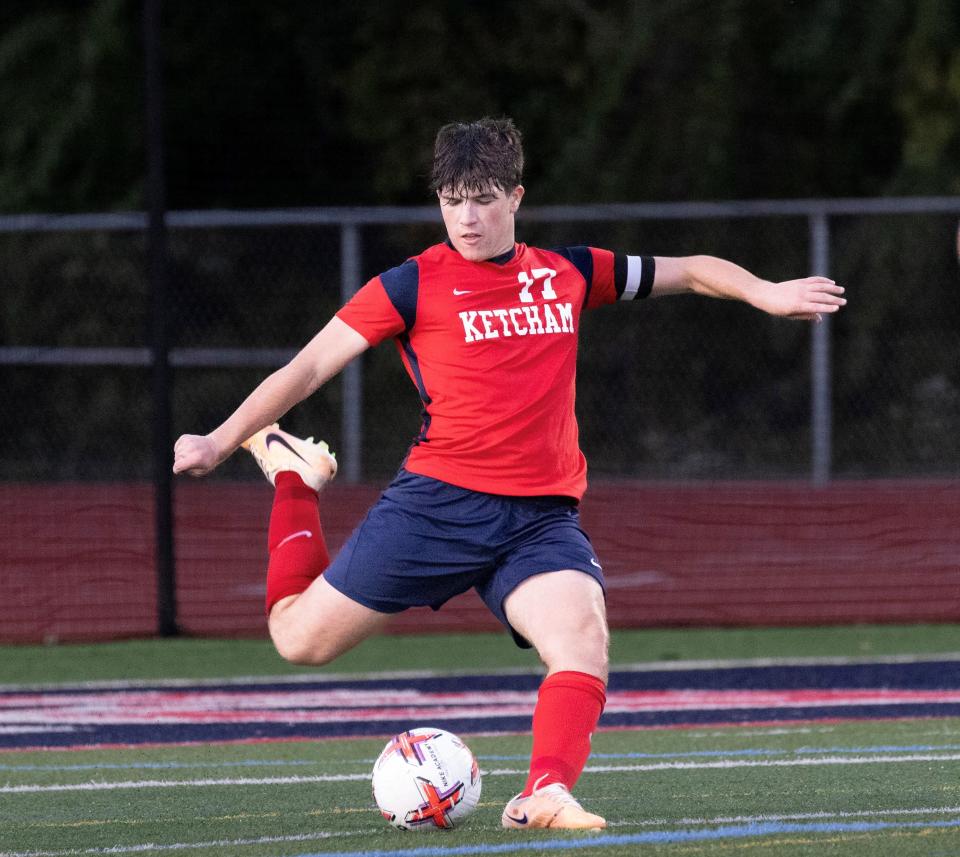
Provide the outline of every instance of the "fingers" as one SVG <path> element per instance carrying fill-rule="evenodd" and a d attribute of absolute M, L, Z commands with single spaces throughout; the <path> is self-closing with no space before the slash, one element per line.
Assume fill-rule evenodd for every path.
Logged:
<path fill-rule="evenodd" d="M 808 300 L 801 304 L 800 311 L 806 313 L 815 313 L 819 312 L 832 313 L 836 313 L 846 304 L 846 300 L 841 298 L 836 298 L 817 297 Z"/>
<path fill-rule="evenodd" d="M 843 294 L 844 288 L 831 279 L 826 277 L 818 276 L 811 277 L 801 278 L 783 282 L 779 285 L 786 286 L 794 286 L 805 287 L 813 290 L 837 294 Z"/>
<path fill-rule="evenodd" d="M 809 277 L 794 283 L 800 286 L 799 304 L 796 312 L 791 314 L 794 318 L 803 320 L 822 321 L 825 314 L 832 314 L 837 312 L 846 305 L 845 289 L 827 277 Z"/>
<path fill-rule="evenodd" d="M 840 287 L 833 287 L 839 291 L 832 291 L 825 293 L 814 293 L 808 300 L 809 304 L 817 312 L 825 312 L 834 313 L 847 304 L 847 300 L 843 295 L 844 290 Z"/>
<path fill-rule="evenodd" d="M 176 474 L 183 472 L 191 465 L 189 461 L 190 457 L 188 452 L 189 442 L 187 436 L 181 436 L 176 442 L 174 446 L 174 455 L 173 472 Z"/>
<path fill-rule="evenodd" d="M 779 283 L 772 293 L 768 292 L 765 297 L 770 301 L 759 306 L 773 315 L 783 316 L 796 320 L 811 321 L 815 323 L 823 322 L 825 316 L 836 313 L 846 305 L 845 289 L 826 277 L 815 276 Z"/>
<path fill-rule="evenodd" d="M 193 475 L 200 475 L 197 470 L 197 463 L 186 459 L 176 458 L 174 462 L 173 469 L 173 474 L 187 473 Z"/>
<path fill-rule="evenodd" d="M 845 290 L 844 288 L 835 284 L 814 284 L 809 287 L 809 291 L 820 298 L 842 304 L 846 303 L 846 298 L 843 297 Z"/>
<path fill-rule="evenodd" d="M 845 293 L 845 289 L 834 281 L 828 278 L 820 277 L 811 277 L 793 281 L 792 284 L 797 285 L 812 293 L 828 295 L 841 296 Z"/>
<path fill-rule="evenodd" d="M 206 474 L 210 469 L 200 437 L 189 435 L 182 435 L 174 445 L 174 457 L 173 470 L 174 474 L 186 473 L 190 475 L 197 476 Z"/>
<path fill-rule="evenodd" d="M 200 462 L 196 460 L 196 456 L 175 453 L 173 468 L 173 474 L 187 473 L 194 475 L 202 475 L 197 472 L 197 468 Z"/>

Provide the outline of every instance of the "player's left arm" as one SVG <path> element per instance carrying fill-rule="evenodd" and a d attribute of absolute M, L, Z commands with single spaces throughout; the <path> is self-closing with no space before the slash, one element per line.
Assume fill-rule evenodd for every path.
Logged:
<path fill-rule="evenodd" d="M 651 292 L 652 297 L 675 294 L 694 293 L 717 298 L 740 300 L 772 315 L 802 320 L 819 320 L 823 314 L 835 313 L 845 304 L 844 289 L 829 278 L 818 276 L 775 282 L 762 279 L 736 264 L 716 257 L 699 255 L 686 257 L 655 257 L 655 274 Z"/>

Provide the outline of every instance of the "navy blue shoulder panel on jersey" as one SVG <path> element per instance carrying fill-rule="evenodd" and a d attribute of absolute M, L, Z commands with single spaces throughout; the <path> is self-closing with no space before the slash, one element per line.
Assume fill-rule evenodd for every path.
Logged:
<path fill-rule="evenodd" d="M 569 247 L 562 247 L 550 248 L 550 251 L 558 254 L 565 258 L 574 265 L 585 279 L 588 289 L 592 283 L 593 273 L 593 257 L 588 246 L 571 246 Z"/>
<path fill-rule="evenodd" d="M 381 274 L 380 279 L 391 302 L 404 322 L 406 331 L 410 330 L 414 325 L 416 317 L 419 287 L 419 269 L 418 262 L 414 259 L 409 259 L 404 263 Z"/>
<path fill-rule="evenodd" d="M 583 302 L 583 307 L 587 305 L 592 286 L 593 272 L 593 257 L 587 245 L 550 248 L 551 251 L 565 258 L 575 266 L 584 278 L 585 282 L 585 290 Z"/>

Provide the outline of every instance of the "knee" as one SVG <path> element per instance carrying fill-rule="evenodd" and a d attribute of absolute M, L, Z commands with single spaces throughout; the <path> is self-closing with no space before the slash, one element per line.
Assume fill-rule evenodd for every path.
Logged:
<path fill-rule="evenodd" d="M 279 655 L 288 662 L 300 665 L 321 666 L 329 663 L 335 659 L 336 653 L 326 646 L 322 639 L 316 639 L 291 623 L 283 621 L 282 616 L 276 618 L 271 614 L 269 625 L 270 636 Z"/>
<path fill-rule="evenodd" d="M 604 616 L 600 614 L 583 616 L 574 624 L 556 628 L 554 633 L 547 635 L 538 646 L 538 653 L 550 672 L 565 670 L 573 670 L 590 674 L 606 680 L 608 675 L 609 634 Z"/>
<path fill-rule="evenodd" d="M 325 656 L 314 648 L 280 638 L 274 638 L 275 649 L 281 657 L 291 664 L 309 666 L 322 666 L 331 662 L 334 658 Z"/>
<path fill-rule="evenodd" d="M 578 651 L 582 651 L 584 657 L 588 659 L 593 668 L 582 670 L 606 679 L 608 674 L 609 658 L 609 633 L 605 619 L 601 617 L 596 620 L 582 625 L 576 634 L 575 645 Z"/>

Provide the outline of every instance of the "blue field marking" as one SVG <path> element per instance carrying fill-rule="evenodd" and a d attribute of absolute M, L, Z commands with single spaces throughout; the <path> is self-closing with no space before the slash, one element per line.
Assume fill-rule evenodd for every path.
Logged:
<path fill-rule="evenodd" d="M 859 833 L 898 830 L 923 830 L 960 828 L 960 817 L 946 820 L 918 822 L 846 822 L 824 823 L 788 823 L 766 822 L 725 826 L 703 830 L 671 830 L 619 835 L 598 834 L 587 838 L 516 841 L 512 843 L 420 848 L 306 853 L 295 857 L 455 857 L 474 854 L 509 854 L 533 851 L 554 851 L 577 850 L 616 846 L 668 844 L 754 838 L 785 834 L 822 834 Z"/>
<path fill-rule="evenodd" d="M 795 754 L 812 755 L 817 754 L 850 753 L 920 752 L 960 750 L 960 744 L 947 744 L 941 745 L 919 744 L 906 746 L 896 745 L 880 745 L 865 747 L 827 747 L 823 748 L 803 747 L 790 751 Z"/>
<path fill-rule="evenodd" d="M 838 664 L 818 663 L 728 667 L 633 670 L 612 670 L 608 690 L 777 690 L 830 689 L 947 690 L 960 688 L 960 660 L 923 660 L 919 661 Z M 544 678 L 539 672 L 488 674 L 441 674 L 420 676 L 329 679 L 289 681 L 212 682 L 178 683 L 175 688 L 165 685 L 138 682 L 130 687 L 138 692 L 188 692 L 194 689 L 210 692 L 238 693 L 251 692 L 300 692 L 313 688 L 325 690 L 363 690 L 374 686 L 387 690 L 413 689 L 435 693 L 456 693 L 474 691 L 536 691 Z M 42 689 L 45 695 L 115 693 L 125 687 L 121 682 L 101 687 L 63 685 Z M 0 687 L 0 697 L 28 692 L 20 688 L 11 690 Z"/>
<path fill-rule="evenodd" d="M 239 760 L 235 761 L 203 762 L 184 763 L 180 762 L 99 763 L 63 765 L 13 764 L 0 764 L 0 771 L 23 772 L 55 771 L 60 772 L 106 770 L 166 770 L 232 768 L 277 767 L 296 767 L 317 766 L 319 762 L 306 760 Z M 373 764 L 374 759 L 370 759 L 368 763 Z"/>
<path fill-rule="evenodd" d="M 47 749 L 106 746 L 211 743 L 281 740 L 306 740 L 322 738 L 374 737 L 385 738 L 414 725 L 407 715 L 401 719 L 313 723 L 277 722 L 152 724 L 148 725 L 113 724 L 84 725 L 71 732 L 48 732 L 38 723 L 28 732 L 0 735 L 0 748 L 11 749 L 43 748 Z M 922 704 L 832 706 L 819 707 L 724 709 L 613 713 L 603 715 L 599 727 L 656 728 L 683 726 L 733 726 L 745 724 L 849 720 L 932 718 L 960 717 L 960 703 Z M 530 716 L 491 716 L 462 718 L 429 717 L 430 725 L 459 734 L 490 733 L 527 733 L 530 728 Z"/>
<path fill-rule="evenodd" d="M 178 683 L 175 691 L 161 684 L 100 687 L 54 687 L 36 691 L 0 688 L 0 749 L 67 748 L 99 746 L 387 736 L 411 727 L 410 715 L 395 700 L 380 702 L 383 693 L 408 694 L 418 707 L 417 720 L 458 733 L 528 733 L 531 713 L 522 713 L 516 704 L 507 712 L 492 694 L 488 705 L 476 697 L 486 691 L 529 693 L 531 704 L 542 677 L 538 672 L 488 675 L 451 675 L 266 681 Z M 928 698 L 919 701 L 843 699 L 799 701 L 767 707 L 713 705 L 609 710 L 600 718 L 600 728 L 656 728 L 676 726 L 719 726 L 849 720 L 960 717 L 960 661 L 942 660 L 880 663 L 677 668 L 615 671 L 610 675 L 609 696 L 632 691 L 720 691 L 865 690 L 878 692 L 914 691 Z M 129 702 L 129 717 L 93 717 L 89 712 L 102 697 L 105 705 L 123 709 L 124 699 L 156 693 L 157 697 L 217 694 L 219 711 L 233 711 L 232 699 L 250 716 L 239 718 L 205 717 L 203 711 L 144 722 L 135 715 L 136 703 Z M 301 701 L 295 709 L 328 715 L 298 718 L 283 699 L 284 694 L 315 695 L 316 701 Z M 365 700 L 359 715 L 335 697 L 341 690 L 362 692 Z M 432 708 L 457 707 L 456 695 L 473 694 L 469 706 L 447 716 L 430 714 Z M 80 694 L 86 700 L 87 710 L 75 719 L 69 717 L 70 696 Z M 252 694 L 278 697 L 254 709 L 243 709 L 243 702 Z M 35 715 L 46 708 L 52 713 L 48 722 Z M 35 710 L 21 721 L 17 712 Z"/>

